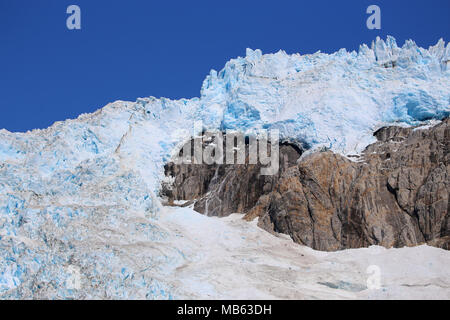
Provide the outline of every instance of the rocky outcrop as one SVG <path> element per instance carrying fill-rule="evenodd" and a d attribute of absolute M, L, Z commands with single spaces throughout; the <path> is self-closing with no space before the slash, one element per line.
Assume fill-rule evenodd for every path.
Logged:
<path fill-rule="evenodd" d="M 252 209 L 262 196 L 270 193 L 275 187 L 282 173 L 288 168 L 295 165 L 302 152 L 297 146 L 287 143 L 281 143 L 279 147 L 280 155 L 280 167 L 277 175 L 269 176 L 261 175 L 261 164 L 249 164 L 248 146 L 246 150 L 245 164 L 227 165 L 200 165 L 168 163 L 165 167 L 165 175 L 173 178 L 170 184 L 163 184 L 162 194 L 168 198 L 168 203 L 172 204 L 174 200 L 195 200 L 194 209 L 199 212 L 207 215 L 223 217 L 235 213 L 245 213 Z M 223 141 L 226 143 L 226 134 Z"/>
<path fill-rule="evenodd" d="M 170 164 L 166 173 L 175 177 L 173 192 L 176 199 L 196 199 L 195 210 L 209 215 L 222 216 L 237 212 L 244 213 L 246 219 L 251 220 L 258 217 L 260 226 L 268 231 L 289 234 L 295 242 L 320 250 L 329 251 L 378 245 L 389 247 L 412 246 L 425 243 L 446 249 L 450 248 L 449 196 L 450 192 L 450 120 L 446 119 L 434 127 L 422 128 L 385 127 L 374 133 L 378 141 L 369 146 L 355 162 L 328 151 L 315 153 L 302 157 L 298 164 L 294 159 L 300 155 L 291 145 L 280 149 L 281 159 L 287 156 L 288 161 L 281 162 L 279 175 L 268 177 L 259 176 L 256 166 L 192 166 L 180 167 Z"/>

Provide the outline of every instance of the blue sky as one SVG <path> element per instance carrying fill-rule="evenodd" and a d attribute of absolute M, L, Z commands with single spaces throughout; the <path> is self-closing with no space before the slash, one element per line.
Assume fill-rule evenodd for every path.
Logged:
<path fill-rule="evenodd" d="M 94 111 L 110 102 L 120 99 L 134 101 L 139 97 L 151 96 L 175 98 L 199 96 L 202 81 L 211 69 L 220 70 L 230 58 L 245 55 L 245 48 L 261 49 L 266 54 L 282 49 L 290 53 L 333 52 L 343 47 L 354 50 L 362 43 L 369 43 L 377 36 L 393 35 L 401 45 L 408 38 L 425 47 L 435 44 L 440 37 L 450 42 L 450 0 L 393 0 L 379 1 L 371 0 L 259 1 L 211 0 L 206 1 L 82 0 L 0 0 L 0 128 L 17 131 L 49 127 L 53 122 L 77 117 L 81 113 Z M 71 31 L 66 28 L 66 8 L 73 3 L 81 7 L 82 30 Z M 382 12 L 382 30 L 368 30 L 366 8 L 372 4 L 380 5 Z"/>

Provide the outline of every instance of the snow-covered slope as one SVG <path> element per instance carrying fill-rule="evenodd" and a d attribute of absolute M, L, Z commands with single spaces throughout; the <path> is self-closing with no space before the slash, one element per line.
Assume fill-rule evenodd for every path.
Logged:
<path fill-rule="evenodd" d="M 78 119 L 55 123 L 51 128 L 24 133 L 12 133 L 0 130 L 0 297 L 115 297 L 167 298 L 178 297 L 175 282 L 177 268 L 189 260 L 189 242 L 186 247 L 174 245 L 174 230 L 163 222 L 162 208 L 157 196 L 164 162 L 168 160 L 175 146 L 180 144 L 192 133 L 194 120 L 202 120 L 206 128 L 233 128 L 249 131 L 260 128 L 278 128 L 284 138 L 296 139 L 311 149 L 325 146 L 344 154 L 361 151 L 373 139 L 372 132 L 382 125 L 396 122 L 402 125 L 417 124 L 449 115 L 450 91 L 450 46 L 441 41 L 427 50 L 418 47 L 410 40 L 400 49 L 391 37 L 386 42 L 379 39 L 369 48 L 363 44 L 358 53 L 341 50 L 335 54 L 291 55 L 281 52 L 262 56 L 260 51 L 247 50 L 247 57 L 230 60 L 221 72 L 212 71 L 203 84 L 200 98 L 177 100 L 146 98 L 131 102 L 115 102 L 92 114 L 81 115 Z M 65 284 L 75 268 L 90 284 L 83 290 L 70 289 Z"/>

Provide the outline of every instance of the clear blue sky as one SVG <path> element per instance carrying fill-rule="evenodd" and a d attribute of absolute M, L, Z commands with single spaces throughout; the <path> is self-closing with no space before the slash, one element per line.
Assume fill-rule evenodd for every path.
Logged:
<path fill-rule="evenodd" d="M 44 128 L 56 121 L 77 117 L 81 113 L 93 111 L 117 99 L 134 101 L 139 97 L 151 96 L 175 98 L 199 96 L 201 84 L 210 69 L 220 70 L 230 58 L 245 55 L 245 48 L 261 49 L 266 54 L 282 49 L 290 53 L 334 52 L 342 47 L 357 49 L 360 43 L 369 43 L 377 36 L 393 35 L 400 44 L 411 38 L 424 48 L 436 43 L 439 38 L 450 41 L 450 0 L 310 0 L 278 1 L 252 0 L 159 1 L 153 0 L 0 0 L 0 127 L 13 131 L 24 131 L 35 128 Z M 80 5 L 82 13 L 82 31 L 69 31 L 66 27 L 66 8 L 72 4 Z M 382 12 L 382 30 L 367 30 L 366 25 L 366 8 L 372 4 L 380 5 Z"/>

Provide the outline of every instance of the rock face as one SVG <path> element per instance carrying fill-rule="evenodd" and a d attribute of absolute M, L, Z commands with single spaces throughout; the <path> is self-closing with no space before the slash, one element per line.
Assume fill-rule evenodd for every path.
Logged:
<path fill-rule="evenodd" d="M 448 118 L 432 128 L 417 128 L 385 127 L 374 133 L 378 141 L 367 147 L 356 162 L 328 151 L 305 155 L 298 163 L 294 160 L 301 154 L 290 145 L 280 147 L 281 161 L 279 175 L 270 177 L 259 176 L 258 166 L 212 166 L 194 165 L 177 166 L 170 163 L 166 168 L 166 173 L 175 177 L 172 194 L 175 200 L 196 200 L 194 209 L 207 215 L 222 216 L 237 212 L 244 213 L 246 219 L 251 220 L 259 216 L 259 225 L 268 231 L 288 234 L 296 242 L 318 250 L 329 251 L 378 245 L 389 247 L 413 246 L 424 243 L 450 250 L 450 220 L 449 216 L 450 172 L 450 122 Z"/>
<path fill-rule="evenodd" d="M 277 175 L 269 176 L 260 175 L 261 164 L 249 164 L 248 148 L 246 148 L 245 164 L 239 165 L 201 165 L 181 164 L 177 165 L 170 163 L 165 166 L 165 175 L 174 177 L 174 181 L 169 185 L 163 185 L 163 194 L 169 198 L 169 202 L 176 200 L 195 200 L 194 210 L 210 216 L 227 216 L 233 213 L 245 213 L 252 209 L 262 196 L 270 193 L 275 187 L 282 173 L 290 167 L 295 165 L 301 154 L 301 150 L 293 144 L 284 143 L 279 146 L 280 156 L 280 167 Z M 223 142 L 226 143 L 226 135 Z"/>

